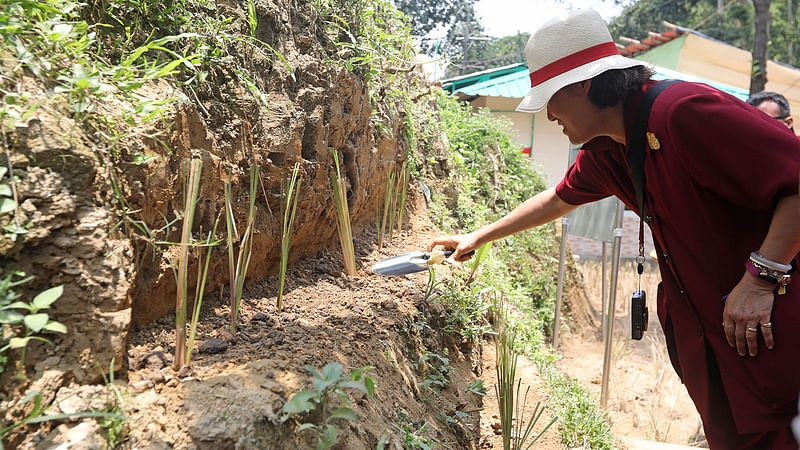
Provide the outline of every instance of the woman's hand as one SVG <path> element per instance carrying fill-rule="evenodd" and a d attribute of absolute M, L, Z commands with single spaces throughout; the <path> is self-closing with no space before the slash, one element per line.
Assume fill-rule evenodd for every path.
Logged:
<path fill-rule="evenodd" d="M 771 350 L 774 346 L 771 318 L 772 309 L 775 298 L 775 286 L 767 281 L 760 279 L 749 273 L 745 273 L 743 277 L 726 298 L 723 316 L 723 326 L 728 343 L 732 347 L 736 347 L 740 356 L 745 356 L 749 351 L 749 355 L 755 357 L 758 351 L 758 333 L 759 327 L 767 348 Z"/>
<path fill-rule="evenodd" d="M 448 236 L 439 236 L 429 243 L 427 251 L 432 251 L 437 245 L 441 245 L 446 249 L 451 249 L 455 251 L 450 257 L 456 261 L 462 262 L 471 258 L 471 256 L 462 256 L 464 254 L 477 249 L 480 245 L 478 239 L 477 232 L 465 234 Z"/>

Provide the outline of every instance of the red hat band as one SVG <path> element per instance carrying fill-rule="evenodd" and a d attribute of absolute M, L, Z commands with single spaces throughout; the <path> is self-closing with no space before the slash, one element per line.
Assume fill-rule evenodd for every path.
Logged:
<path fill-rule="evenodd" d="M 530 73 L 531 87 L 535 86 L 552 78 L 568 71 L 604 57 L 620 54 L 614 42 L 606 42 L 578 51 L 544 66 L 536 71 Z"/>

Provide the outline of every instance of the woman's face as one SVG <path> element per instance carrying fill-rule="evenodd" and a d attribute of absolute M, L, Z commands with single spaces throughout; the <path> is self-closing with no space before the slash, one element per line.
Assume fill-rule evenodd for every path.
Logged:
<path fill-rule="evenodd" d="M 579 145 L 584 143 L 597 136 L 595 124 L 597 118 L 598 108 L 591 103 L 588 97 L 588 92 L 591 81 L 585 81 L 566 86 L 558 91 L 552 96 L 547 105 L 547 114 L 548 120 L 557 122 L 562 127 L 562 131 L 569 139 L 572 144 Z"/>

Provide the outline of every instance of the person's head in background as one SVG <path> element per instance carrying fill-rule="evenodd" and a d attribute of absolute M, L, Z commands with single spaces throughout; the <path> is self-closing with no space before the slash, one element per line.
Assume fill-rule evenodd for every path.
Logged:
<path fill-rule="evenodd" d="M 779 93 L 767 91 L 762 91 L 752 95 L 747 99 L 747 103 L 759 109 L 769 115 L 773 118 L 783 123 L 794 132 L 793 125 L 793 119 L 791 115 L 789 103 L 785 97 Z"/>

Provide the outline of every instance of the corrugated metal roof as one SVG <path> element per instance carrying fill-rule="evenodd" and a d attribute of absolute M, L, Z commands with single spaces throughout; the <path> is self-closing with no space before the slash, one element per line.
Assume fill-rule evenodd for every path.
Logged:
<path fill-rule="evenodd" d="M 445 91 L 452 94 L 459 93 L 469 96 L 484 96 L 518 98 L 524 97 L 530 89 L 530 81 L 527 68 L 524 64 L 512 66 L 508 66 L 498 69 L 507 72 L 499 76 L 491 77 L 491 71 L 484 71 L 477 74 L 473 77 L 469 76 L 462 76 L 455 79 L 443 80 L 442 87 Z M 748 97 L 749 93 L 747 90 L 712 81 L 695 76 L 656 66 L 652 66 L 656 72 L 653 78 L 657 80 L 668 79 L 679 79 L 692 82 L 704 83 L 744 100 Z"/>

